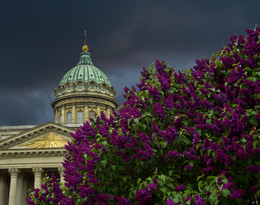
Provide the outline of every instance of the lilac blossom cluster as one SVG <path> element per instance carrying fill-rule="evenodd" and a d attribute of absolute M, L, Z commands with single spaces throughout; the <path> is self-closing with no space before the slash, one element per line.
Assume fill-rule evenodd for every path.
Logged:
<path fill-rule="evenodd" d="M 209 59 L 196 60 L 197 65 L 189 70 L 176 72 L 163 61 L 157 61 L 152 68 L 143 68 L 142 77 L 136 88 L 129 89 L 125 87 L 125 103 L 108 119 L 103 113 L 90 123 L 86 122 L 83 126 L 72 135 L 73 139 L 66 147 L 68 153 L 63 164 L 65 171 L 65 185 L 60 188 L 57 181 L 47 182 L 42 186 L 42 190 L 34 190 L 27 202 L 32 205 L 38 202 L 47 202 L 52 196 L 55 204 L 116 204 L 120 205 L 137 204 L 141 205 L 150 204 L 190 204 L 201 205 L 235 200 L 241 204 L 259 200 L 259 181 L 260 163 L 259 159 L 260 151 L 260 130 L 259 126 L 260 112 L 260 30 L 257 26 L 254 30 L 247 30 L 248 36 L 231 36 L 231 42 L 218 53 Z"/>

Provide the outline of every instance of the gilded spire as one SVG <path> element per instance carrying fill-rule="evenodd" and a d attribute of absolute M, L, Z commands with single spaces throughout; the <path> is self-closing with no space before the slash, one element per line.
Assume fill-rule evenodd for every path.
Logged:
<path fill-rule="evenodd" d="M 89 49 L 87 45 L 86 44 L 86 29 L 84 32 L 84 44 L 82 48 L 83 52 L 87 52 Z"/>

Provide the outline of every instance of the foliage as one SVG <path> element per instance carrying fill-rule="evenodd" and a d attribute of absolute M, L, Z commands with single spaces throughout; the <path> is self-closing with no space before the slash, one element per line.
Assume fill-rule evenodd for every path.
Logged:
<path fill-rule="evenodd" d="M 260 120 L 260 29 L 247 30 L 248 36 L 231 37 L 231 43 L 209 59 L 196 60 L 197 65 L 191 69 L 181 72 L 176 72 L 164 62 L 157 61 L 151 68 L 143 68 L 142 75 L 138 88 L 126 89 L 125 103 L 108 119 L 102 114 L 90 123 L 86 123 L 72 135 L 73 139 L 66 147 L 68 154 L 64 162 L 66 182 L 61 191 L 56 182 L 44 184 L 41 190 L 35 190 L 28 200 L 28 204 L 50 204 L 52 199 L 54 204 L 88 204 L 117 204 L 121 205 L 136 204 L 237 204 L 249 204 L 255 201 L 259 202 L 260 192 L 258 182 L 259 178 L 260 164 L 259 158 L 260 150 L 259 124 Z M 54 191 L 47 193 L 47 189 Z"/>

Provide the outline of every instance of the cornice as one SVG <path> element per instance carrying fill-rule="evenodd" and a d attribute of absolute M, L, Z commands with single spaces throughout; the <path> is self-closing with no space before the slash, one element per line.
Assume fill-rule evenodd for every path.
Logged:
<path fill-rule="evenodd" d="M 113 103 L 116 107 L 118 107 L 118 103 L 113 97 L 104 95 L 103 94 L 91 93 L 72 93 L 62 96 L 58 97 L 54 100 L 52 101 L 51 105 L 54 109 L 56 103 L 57 103 L 64 100 L 69 99 L 71 99 L 79 97 L 87 98 L 91 97 L 99 99 L 103 99 Z"/>
<path fill-rule="evenodd" d="M 13 157 L 19 158 L 38 157 L 42 156 L 47 157 L 59 156 L 64 157 L 67 152 L 65 149 L 66 148 L 46 148 L 42 149 L 9 149 L 1 150 L 0 153 L 0 160 L 2 159 L 11 158 L 15 158 Z"/>

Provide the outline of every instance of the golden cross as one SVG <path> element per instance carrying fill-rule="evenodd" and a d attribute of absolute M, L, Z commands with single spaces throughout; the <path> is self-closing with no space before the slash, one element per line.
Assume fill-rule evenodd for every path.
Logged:
<path fill-rule="evenodd" d="M 84 30 L 85 38 L 85 46 L 86 44 L 86 30 Z"/>

